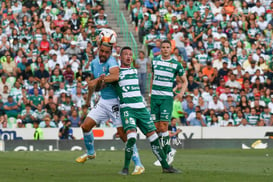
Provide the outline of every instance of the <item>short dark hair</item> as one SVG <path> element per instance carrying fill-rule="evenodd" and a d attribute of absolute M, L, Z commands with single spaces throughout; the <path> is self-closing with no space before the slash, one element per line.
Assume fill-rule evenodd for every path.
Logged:
<path fill-rule="evenodd" d="M 168 40 L 164 40 L 161 42 L 161 47 L 164 43 L 168 43 L 171 47 L 171 42 Z"/>
<path fill-rule="evenodd" d="M 126 50 L 131 50 L 132 52 L 132 48 L 128 46 L 126 46 L 122 48 L 120 52 L 120 55 L 122 55 L 123 51 Z"/>
<path fill-rule="evenodd" d="M 113 44 L 106 42 L 104 42 L 102 41 L 100 46 L 105 45 L 103 46 L 110 47 L 112 49 L 113 48 Z"/>

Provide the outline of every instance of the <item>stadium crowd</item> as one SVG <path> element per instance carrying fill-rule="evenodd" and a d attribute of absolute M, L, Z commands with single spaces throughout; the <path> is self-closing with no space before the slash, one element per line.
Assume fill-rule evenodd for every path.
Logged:
<path fill-rule="evenodd" d="M 87 94 L 87 80 L 90 75 L 90 64 L 97 52 L 97 41 L 100 29 L 108 27 L 107 16 L 104 12 L 103 5 L 103 1 L 77 0 L 72 1 L 66 0 L 56 0 L 52 1 L 42 0 L 34 1 L 30 0 L 8 1 L 2 1 L 0 8 L 0 17 L 1 21 L 0 32 L 0 73 L 1 77 L 0 84 L 0 126 L 4 128 L 23 127 L 33 127 L 33 122 L 38 122 L 40 128 L 49 127 L 57 127 L 61 128 L 64 124 L 71 122 L 71 127 L 77 127 L 81 124 L 88 112 L 88 107 L 85 102 Z M 91 107 L 93 107 L 100 94 L 93 95 Z"/>
<path fill-rule="evenodd" d="M 131 13 L 132 22 L 139 34 L 139 41 L 143 43 L 147 50 L 147 55 L 151 60 L 160 54 L 160 42 L 166 39 L 171 41 L 173 54 L 183 66 L 187 73 L 188 83 L 187 93 L 182 100 L 175 97 L 174 104 L 173 117 L 178 118 L 182 125 L 199 126 L 273 126 L 273 97 L 272 93 L 273 85 L 272 81 L 273 75 L 272 50 L 273 52 L 272 35 L 272 28 L 273 22 L 272 15 L 273 3 L 269 0 L 240 1 L 236 0 L 202 0 L 198 1 L 190 0 L 185 1 L 177 0 L 144 0 L 146 1 L 134 0 L 130 1 L 126 0 L 126 6 Z M 174 88 L 174 95 L 182 87 L 179 82 Z"/>
<path fill-rule="evenodd" d="M 145 47 L 145 51 L 141 51 L 135 61 L 135 65 L 139 71 L 142 94 L 147 97 L 148 87 L 149 61 L 160 54 L 160 42 L 165 39 L 171 40 L 173 55 L 179 60 L 186 71 L 189 84 L 186 96 L 182 99 L 174 97 L 173 117 L 179 119 L 178 124 L 196 126 L 273 126 L 273 97 L 272 93 L 273 85 L 272 81 L 273 75 L 272 50 L 273 3 L 268 0 L 244 1 L 218 0 L 212 1 L 202 0 L 198 1 L 164 0 L 124 0 L 127 6 L 139 35 L 139 39 Z M 102 0 L 55 0 L 51 1 L 43 0 L 34 1 L 30 0 L 23 0 L 13 1 L 7 0 L 1 2 L 0 13 L 1 24 L 0 29 L 0 128 L 31 127 L 38 122 L 40 127 L 61 127 L 69 122 L 73 128 L 80 126 L 90 109 L 85 102 L 87 95 L 87 80 L 90 74 L 90 63 L 97 54 L 97 42 L 100 28 L 108 28 L 107 15 L 104 11 Z M 114 46 L 113 55 L 118 59 L 120 47 Z M 99 98 L 99 93 L 92 97 L 91 109 Z M 178 83 L 174 85 L 174 95 L 182 84 Z M 110 120 L 105 127 L 111 127 Z"/>

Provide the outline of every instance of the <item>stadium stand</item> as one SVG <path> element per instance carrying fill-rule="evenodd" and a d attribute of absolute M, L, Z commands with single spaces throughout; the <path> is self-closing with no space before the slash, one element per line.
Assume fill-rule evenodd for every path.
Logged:
<path fill-rule="evenodd" d="M 129 11 L 131 20 L 127 26 L 131 24 L 138 35 L 137 46 L 134 47 L 136 60 L 135 65 L 141 73 L 142 94 L 147 97 L 149 88 L 149 62 L 160 53 L 160 41 L 167 39 L 171 41 L 173 54 L 185 69 L 189 83 L 187 93 L 180 103 L 180 108 L 175 107 L 173 116 L 177 118 L 179 125 L 190 125 L 191 121 L 203 120 L 207 126 L 273 126 L 273 85 L 272 81 L 273 75 L 272 50 L 273 2 L 266 0 L 245 1 L 233 0 L 202 0 L 198 1 L 190 0 L 126 0 L 115 2 L 120 3 L 120 11 Z M 97 42 L 100 29 L 109 27 L 108 17 L 104 7 L 104 0 L 76 0 L 34 1 L 19 0 L 17 1 L 2 1 L 0 8 L 0 76 L 0 128 L 31 127 L 34 121 L 43 122 L 45 117 L 50 115 L 51 121 L 50 127 L 62 127 L 63 121 L 70 119 L 75 120 L 73 126 L 78 127 L 84 119 L 87 113 L 85 99 L 87 95 L 87 83 L 90 73 L 89 66 L 92 60 L 97 54 Z M 118 59 L 120 49 L 119 44 L 113 48 L 113 55 Z M 99 92 L 92 97 L 91 109 L 99 97 Z M 125 33 L 127 42 L 132 43 L 129 32 Z M 174 87 L 174 94 L 179 90 L 180 84 L 176 83 Z M 113 127 L 110 120 L 102 127 Z M 138 45 L 142 45 L 143 50 L 137 50 Z M 30 112 L 26 109 L 28 105 L 32 106 Z M 202 117 L 196 116 L 201 111 Z M 127 17 L 122 20 L 126 21 Z"/>

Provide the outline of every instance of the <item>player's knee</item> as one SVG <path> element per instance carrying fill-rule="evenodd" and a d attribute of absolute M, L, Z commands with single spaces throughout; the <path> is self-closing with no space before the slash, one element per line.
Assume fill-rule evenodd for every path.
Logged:
<path fill-rule="evenodd" d="M 126 135 L 122 127 L 118 127 L 117 130 L 117 134 L 119 135 L 120 139 L 122 139 L 123 142 L 126 142 L 127 140 Z"/>
<path fill-rule="evenodd" d="M 168 131 L 168 122 L 160 122 L 160 132 L 164 132 Z"/>
<path fill-rule="evenodd" d="M 157 135 L 156 131 L 153 131 L 148 133 L 147 132 L 146 137 L 149 137 L 155 134 Z"/>
<path fill-rule="evenodd" d="M 81 127 L 83 132 L 88 132 L 92 129 L 84 124 L 82 124 Z"/>
<path fill-rule="evenodd" d="M 131 131 L 133 132 L 129 132 L 127 135 L 127 145 L 128 143 L 132 146 L 136 143 L 137 135 L 136 130 L 135 132 Z"/>
<path fill-rule="evenodd" d="M 83 132 L 88 132 L 96 125 L 95 121 L 90 118 L 86 118 L 84 122 L 81 126 Z"/>

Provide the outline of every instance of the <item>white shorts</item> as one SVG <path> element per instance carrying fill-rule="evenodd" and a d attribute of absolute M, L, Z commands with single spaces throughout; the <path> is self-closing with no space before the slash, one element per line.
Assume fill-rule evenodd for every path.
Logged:
<path fill-rule="evenodd" d="M 122 127 L 122 122 L 120 116 L 120 111 L 119 100 L 117 99 L 109 99 L 107 100 L 100 98 L 99 102 L 98 102 L 92 110 L 88 113 L 87 117 L 91 118 L 98 124 L 104 123 L 110 119 L 112 120 L 114 126 L 118 128 L 118 127 Z"/>

